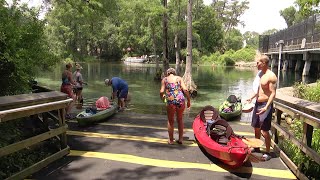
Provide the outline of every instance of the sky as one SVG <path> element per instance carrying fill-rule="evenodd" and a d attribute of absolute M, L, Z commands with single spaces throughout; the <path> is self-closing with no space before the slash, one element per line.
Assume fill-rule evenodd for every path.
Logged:
<path fill-rule="evenodd" d="M 293 5 L 295 0 L 248 0 L 249 2 L 249 7 L 241 17 L 241 21 L 244 21 L 245 25 L 245 27 L 238 27 L 238 29 L 242 32 L 240 33 L 244 33 L 247 31 L 253 31 L 257 32 L 261 34 L 265 31 L 273 28 L 278 29 L 278 30 L 287 28 L 285 21 L 280 15 L 279 11 Z M 204 3 L 208 5 L 213 1 L 211 0 L 204 0 Z"/>

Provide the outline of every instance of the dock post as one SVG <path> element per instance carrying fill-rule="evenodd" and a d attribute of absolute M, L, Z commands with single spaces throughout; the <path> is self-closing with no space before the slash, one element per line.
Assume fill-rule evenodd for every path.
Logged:
<path fill-rule="evenodd" d="M 309 74 L 309 72 L 311 64 L 311 60 L 307 52 L 304 52 L 303 55 L 303 59 L 305 62 L 302 75 L 304 76 L 308 76 Z"/>

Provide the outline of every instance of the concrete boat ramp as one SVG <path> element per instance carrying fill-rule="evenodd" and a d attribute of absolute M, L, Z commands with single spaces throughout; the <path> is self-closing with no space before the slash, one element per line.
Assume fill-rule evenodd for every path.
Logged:
<path fill-rule="evenodd" d="M 184 145 L 175 144 L 171 145 L 167 144 L 168 136 L 166 126 L 167 120 L 166 115 L 138 114 L 128 111 L 124 111 L 116 114 L 104 122 L 86 127 L 79 127 L 74 119 L 67 122 L 69 127 L 67 142 L 71 149 L 70 154 L 62 159 L 58 160 L 52 164 L 33 175 L 28 179 L 54 179 L 73 180 L 103 179 L 112 180 L 135 179 L 144 180 L 159 179 L 163 180 L 172 179 L 196 180 L 209 179 L 287 179 L 297 179 L 294 175 L 285 165 L 277 155 L 273 152 L 273 158 L 266 162 L 259 161 L 259 159 L 252 158 L 241 167 L 236 169 L 232 169 L 222 164 L 218 161 L 201 150 L 195 141 L 192 129 L 192 116 L 185 123 Z M 229 122 L 236 133 L 248 137 L 254 137 L 253 130 L 248 122 L 238 121 Z M 175 138 L 179 137 L 175 128 Z M 259 152 L 256 157 L 263 156 Z"/>

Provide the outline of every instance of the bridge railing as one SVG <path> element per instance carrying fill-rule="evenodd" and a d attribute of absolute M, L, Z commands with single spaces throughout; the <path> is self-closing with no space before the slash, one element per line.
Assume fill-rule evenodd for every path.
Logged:
<path fill-rule="evenodd" d="M 320 14 L 316 14 L 311 16 L 307 19 L 301 22 L 291 26 L 286 29 L 282 30 L 271 35 L 264 35 L 259 38 L 259 48 L 262 53 L 267 53 L 278 52 L 278 48 L 276 44 L 279 40 L 283 40 L 284 44 L 283 51 L 290 51 L 308 49 L 316 49 L 320 48 Z"/>
<path fill-rule="evenodd" d="M 10 96 L 0 97 L 0 125 L 4 122 L 15 120 L 19 118 L 28 117 L 34 115 L 42 114 L 42 118 L 46 119 L 48 116 L 54 120 L 59 124 L 57 128 L 51 129 L 46 132 L 12 144 L 0 148 L 0 157 L 3 157 L 29 147 L 31 147 L 44 141 L 51 138 L 56 137 L 60 140 L 61 149 L 57 152 L 27 168 L 15 174 L 7 179 L 22 179 L 27 176 L 45 167 L 49 164 L 58 159 L 68 154 L 70 149 L 67 145 L 66 135 L 67 127 L 65 120 L 65 109 L 72 100 L 73 99 L 67 99 L 66 95 L 62 93 L 52 91 L 54 92 L 50 92 Z M 55 114 L 51 112 L 57 112 L 58 116 L 54 115 Z"/>
<path fill-rule="evenodd" d="M 275 114 L 275 121 L 272 121 L 273 133 L 273 142 L 272 142 L 274 149 L 280 151 L 280 156 L 287 165 L 295 174 L 299 179 L 308 179 L 300 170 L 300 165 L 295 165 L 279 147 L 278 145 L 280 138 L 285 139 L 289 141 L 298 147 L 305 155 L 309 157 L 318 164 L 320 164 L 320 156 L 312 147 L 313 133 L 314 128 L 320 128 L 320 104 L 311 102 L 293 97 L 281 94 L 277 94 L 274 102 Z M 282 113 L 285 113 L 294 118 L 303 122 L 303 126 L 302 139 L 299 139 L 285 127 L 287 122 L 281 118 Z"/>

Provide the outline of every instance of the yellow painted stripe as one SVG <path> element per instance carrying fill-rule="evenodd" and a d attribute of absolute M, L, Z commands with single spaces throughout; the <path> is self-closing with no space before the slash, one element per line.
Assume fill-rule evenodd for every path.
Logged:
<path fill-rule="evenodd" d="M 168 144 L 168 140 L 166 139 L 155 138 L 151 137 L 139 136 L 126 135 L 110 134 L 97 133 L 91 132 L 73 131 L 67 131 L 67 135 L 82 136 L 96 138 L 115 139 L 120 140 L 124 140 L 139 141 L 163 144 Z M 184 140 L 183 143 L 184 146 L 189 146 L 194 147 L 199 145 L 195 142 L 196 141 L 191 140 Z M 261 150 L 265 150 L 265 146 L 261 146 Z M 270 147 L 272 151 L 272 149 L 274 148 Z"/>
<path fill-rule="evenodd" d="M 241 167 L 237 169 L 228 169 L 226 170 L 214 164 L 207 164 L 187 162 L 174 161 L 155 159 L 123 154 L 104 153 L 100 152 L 91 152 L 83 151 L 71 150 L 69 156 L 78 156 L 92 158 L 96 158 L 115 161 L 141 165 L 168 168 L 172 168 L 195 169 L 199 169 L 211 171 L 216 172 L 228 172 L 228 171 L 236 173 L 250 173 L 263 176 L 270 177 L 288 179 L 296 179 L 295 175 L 289 170 L 268 169 L 262 168 Z"/>
<path fill-rule="evenodd" d="M 67 134 L 70 135 L 82 136 L 99 138 L 114 139 L 121 140 L 140 141 L 155 143 L 167 144 L 168 140 L 166 139 L 154 138 L 150 137 L 138 136 L 125 135 L 109 134 L 105 134 L 89 132 L 71 131 L 67 131 Z M 199 146 L 195 142 L 190 140 L 186 140 L 183 144 L 185 146 Z"/>
<path fill-rule="evenodd" d="M 152 126 L 142 125 L 129 124 L 115 123 L 99 123 L 99 125 L 112 126 L 122 127 L 139 128 L 146 128 L 150 129 L 163 130 L 167 131 L 167 128 L 163 127 Z M 236 134 L 244 136 L 254 136 L 254 133 L 249 132 L 245 132 L 235 131 Z M 185 128 L 184 131 L 187 132 L 194 132 L 192 131 L 194 130 L 190 129 Z M 78 122 L 76 121 L 68 121 L 71 122 Z"/>

